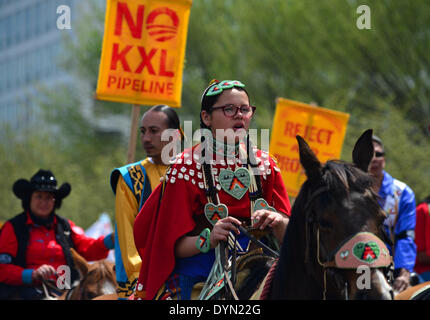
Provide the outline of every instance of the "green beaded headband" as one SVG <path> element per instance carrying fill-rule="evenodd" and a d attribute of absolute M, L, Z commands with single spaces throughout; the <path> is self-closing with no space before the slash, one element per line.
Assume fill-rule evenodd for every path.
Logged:
<path fill-rule="evenodd" d="M 223 90 L 228 89 L 235 87 L 239 87 L 242 88 L 246 86 L 241 82 L 237 80 L 223 80 L 214 85 L 207 91 L 206 96 L 214 96 L 219 94 L 222 93 Z"/>

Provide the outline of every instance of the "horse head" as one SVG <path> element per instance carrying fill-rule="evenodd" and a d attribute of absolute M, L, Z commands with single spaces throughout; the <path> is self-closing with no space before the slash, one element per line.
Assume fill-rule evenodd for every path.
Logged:
<path fill-rule="evenodd" d="M 367 172 L 368 166 L 373 156 L 372 130 L 368 130 L 357 140 L 352 153 L 353 163 L 336 160 L 327 161 L 323 166 L 304 139 L 297 135 L 299 147 L 300 161 L 307 177 L 294 203 L 290 222 L 287 228 L 273 285 L 271 298 L 322 299 L 392 299 L 392 290 L 386 279 L 384 272 L 388 270 L 391 262 L 389 252 L 381 238 L 385 240 L 383 228 L 385 214 L 378 204 L 377 196 L 371 189 L 373 180 Z"/>
<path fill-rule="evenodd" d="M 112 294 L 116 292 L 116 280 L 114 268 L 114 264 L 106 260 L 100 260 L 90 264 L 78 253 L 73 249 L 71 249 L 73 259 L 76 267 L 80 274 L 80 279 L 78 284 L 73 288 L 68 297 L 71 300 L 89 300 L 99 296 Z"/>

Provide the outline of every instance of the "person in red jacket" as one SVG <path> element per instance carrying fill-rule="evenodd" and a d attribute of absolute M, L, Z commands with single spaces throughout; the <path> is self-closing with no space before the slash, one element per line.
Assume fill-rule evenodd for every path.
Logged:
<path fill-rule="evenodd" d="M 417 206 L 416 211 L 416 219 L 415 238 L 415 242 L 417 246 L 417 256 L 414 271 L 419 274 L 421 281 L 430 281 L 430 209 L 430 194 L 426 199 Z"/>
<path fill-rule="evenodd" d="M 114 234 L 96 239 L 85 236 L 82 228 L 78 227 L 70 220 L 57 215 L 55 211 L 61 207 L 62 200 L 69 195 L 71 188 L 70 184 L 64 182 L 58 189 L 56 179 L 50 170 L 39 170 L 30 180 L 20 179 L 13 184 L 13 192 L 22 202 L 23 212 L 6 222 L 3 226 L 0 233 L 0 299 L 39 299 L 44 296 L 41 287 L 42 281 L 53 280 L 59 287 L 59 276 L 71 280 L 69 284 L 62 283 L 59 289 L 63 289 L 79 278 L 69 248 L 73 248 L 86 259 L 90 261 L 104 259 L 114 246 Z M 67 278 L 66 272 L 71 272 Z"/>

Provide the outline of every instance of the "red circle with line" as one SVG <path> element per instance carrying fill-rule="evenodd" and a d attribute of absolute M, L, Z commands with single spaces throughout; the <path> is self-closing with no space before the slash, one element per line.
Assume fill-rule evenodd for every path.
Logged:
<path fill-rule="evenodd" d="M 171 39 L 175 37 L 177 33 L 179 23 L 179 19 L 176 12 L 166 7 L 160 7 L 150 12 L 147 18 L 146 25 L 146 29 L 151 37 L 154 37 L 156 41 L 163 42 Z M 170 19 L 172 23 L 170 24 L 162 24 L 155 22 L 156 18 L 161 15 L 167 15 Z"/>

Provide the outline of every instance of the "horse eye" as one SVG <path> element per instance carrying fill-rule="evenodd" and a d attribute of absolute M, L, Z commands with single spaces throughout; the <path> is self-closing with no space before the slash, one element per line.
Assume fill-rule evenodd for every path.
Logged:
<path fill-rule="evenodd" d="M 331 229 L 333 228 L 333 224 L 329 221 L 325 219 L 319 219 L 318 223 L 321 228 L 326 229 Z"/>

